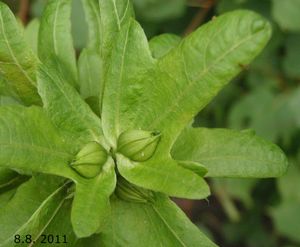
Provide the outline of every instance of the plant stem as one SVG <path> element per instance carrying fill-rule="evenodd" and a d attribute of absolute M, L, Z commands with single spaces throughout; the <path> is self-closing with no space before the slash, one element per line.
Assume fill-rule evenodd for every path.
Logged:
<path fill-rule="evenodd" d="M 24 25 L 25 24 L 28 22 L 29 8 L 29 0 L 20 0 L 20 4 L 18 14 L 17 14 L 20 19 Z"/>
<path fill-rule="evenodd" d="M 194 17 L 184 32 L 183 36 L 187 36 L 188 35 L 192 32 L 199 26 L 201 25 L 201 24 L 204 20 L 208 13 L 211 9 L 214 6 L 215 2 L 214 0 L 211 0 L 207 2 L 206 5 L 202 6 L 204 7 L 200 9 Z"/>
<path fill-rule="evenodd" d="M 215 195 L 222 206 L 226 214 L 230 220 L 230 221 L 234 222 L 238 222 L 239 221 L 241 217 L 239 212 L 234 203 L 228 194 L 226 190 L 222 184 L 217 183 L 213 183 L 213 188 Z"/>

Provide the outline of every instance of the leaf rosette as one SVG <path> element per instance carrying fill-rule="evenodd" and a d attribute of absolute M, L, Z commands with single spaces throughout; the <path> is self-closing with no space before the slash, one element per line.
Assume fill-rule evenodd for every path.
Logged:
<path fill-rule="evenodd" d="M 118 246 L 137 246 L 142 238 L 146 246 L 214 246 L 170 201 L 167 196 L 201 199 L 209 197 L 210 191 L 203 177 L 268 177 L 279 176 L 285 172 L 287 164 L 285 156 L 278 147 L 250 133 L 227 130 L 188 127 L 194 116 L 207 105 L 226 84 L 240 72 L 240 64 L 247 65 L 257 56 L 269 40 L 271 33 L 270 23 L 257 14 L 247 10 L 234 11 L 220 16 L 204 25 L 184 39 L 171 35 L 162 35 L 148 41 L 141 27 L 133 18 L 133 10 L 129 0 L 82 0 L 89 29 L 89 41 L 76 62 L 71 33 L 71 0 L 49 0 L 40 22 L 37 51 L 32 51 L 24 38 L 18 23 L 6 4 L 0 3 L 0 57 L 1 87 L 6 96 L 14 100 L 0 107 L 0 179 L 6 183 L 15 178 L 10 171 L 29 176 L 29 180 L 18 189 L 13 200 L 6 202 L 4 213 L 0 213 L 0 225 L 8 225 L 0 238 L 0 246 L 9 246 L 16 232 L 28 231 L 36 241 L 43 232 L 62 227 L 70 232 L 70 246 L 76 246 L 77 238 L 87 238 L 103 246 L 109 246 L 113 242 Z M 13 215 L 22 198 L 21 192 L 35 198 L 33 203 L 29 201 L 20 221 L 7 222 L 11 219 L 4 215 Z M 160 239 L 153 237 L 152 224 L 161 227 L 164 236 Z M 34 195 L 38 188 L 37 183 L 50 181 L 42 195 Z M 133 230 L 136 217 L 144 220 L 139 230 Z M 65 221 L 61 227 L 59 221 Z"/>

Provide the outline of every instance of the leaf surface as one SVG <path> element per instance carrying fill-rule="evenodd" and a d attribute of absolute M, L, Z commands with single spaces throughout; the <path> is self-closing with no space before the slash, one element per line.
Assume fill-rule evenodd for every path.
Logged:
<path fill-rule="evenodd" d="M 63 70 L 67 70 L 66 74 L 70 77 L 68 81 L 71 85 L 76 86 L 77 71 L 76 66 L 76 62 L 75 51 L 73 46 L 73 42 L 71 32 L 71 0 L 49 0 L 47 4 L 41 19 L 40 29 L 39 34 L 39 42 L 38 49 L 39 57 L 42 62 L 47 64 L 49 60 L 53 57 L 57 57 Z"/>
<path fill-rule="evenodd" d="M 116 38 L 123 25 L 127 23 L 131 16 L 133 16 L 133 10 L 132 5 L 130 0 L 121 1 L 115 0 L 82 0 L 83 5 L 85 10 L 86 18 L 89 28 L 89 36 L 88 49 L 92 49 L 95 51 L 99 52 L 100 56 L 102 60 L 102 66 L 98 68 L 102 73 L 102 80 L 99 82 L 100 88 L 99 92 L 95 90 L 94 93 L 98 93 L 97 97 L 99 97 L 99 102 L 100 116 L 102 111 L 103 99 L 104 90 L 106 82 L 105 77 L 110 65 L 115 62 L 110 60 L 111 53 L 114 47 Z"/>
<path fill-rule="evenodd" d="M 44 107 L 55 126 L 66 134 L 74 141 L 74 145 L 84 144 L 90 141 L 98 141 L 102 140 L 101 122 L 99 118 L 95 115 L 87 104 L 83 100 L 73 87 L 66 83 L 65 83 L 63 74 L 58 71 L 59 63 L 57 60 L 53 59 L 50 66 L 40 66 L 38 74 L 38 91 L 42 98 L 44 105 Z"/>
<path fill-rule="evenodd" d="M 238 131 L 223 129 L 191 128 L 186 128 L 179 137 L 172 150 L 172 156 L 176 159 L 182 160 L 189 159 L 201 163 L 207 168 L 208 172 L 206 176 L 211 177 L 276 177 L 284 174 L 287 168 L 287 161 L 285 155 L 276 145 L 257 136 L 252 131 Z"/>
<path fill-rule="evenodd" d="M 60 243 L 60 245 L 74 246 L 78 239 L 75 235 L 71 224 L 71 209 L 72 201 L 70 200 L 65 200 L 64 202 L 59 209 L 57 213 L 52 219 L 44 230 L 43 235 L 50 236 L 48 235 L 59 236 L 58 239 Z M 41 236 L 40 238 L 36 240 L 36 243 L 32 246 L 37 247 L 43 247 L 45 246 L 45 242 L 47 242 L 47 239 L 45 240 L 44 236 Z M 57 238 L 53 241 L 53 245 L 57 241 L 58 243 Z M 64 236 L 65 236 L 67 244 L 64 243 Z"/>
<path fill-rule="evenodd" d="M 73 177 L 74 173 L 71 168 L 68 167 L 68 163 L 72 160 L 73 147 L 67 144 L 58 134 L 57 129 L 53 126 L 45 113 L 38 107 L 27 108 L 19 106 L 2 106 L 0 110 L 0 166 L 28 171 L 32 171 L 52 174 L 69 177 Z"/>
<path fill-rule="evenodd" d="M 29 23 L 25 28 L 24 33 L 24 37 L 28 45 L 29 45 L 36 55 L 38 54 L 38 37 L 40 25 L 40 23 L 39 19 L 34 19 L 29 22 Z"/>
<path fill-rule="evenodd" d="M 129 129 L 132 127 L 131 120 L 126 117 L 128 111 L 137 103 L 136 100 L 140 95 L 143 86 L 142 86 L 140 82 L 144 78 L 140 75 L 144 75 L 149 67 L 153 66 L 153 62 L 146 37 L 142 29 L 137 22 L 132 19 L 129 23 L 123 27 L 117 39 L 116 44 L 111 56 L 112 63 L 110 66 L 106 80 L 107 80 L 104 93 L 102 115 L 103 129 L 106 137 L 108 137 L 112 146 L 115 147 L 118 136 L 124 131 Z"/>
<path fill-rule="evenodd" d="M 173 34 L 169 34 L 167 33 L 157 36 L 156 36 L 149 41 L 149 46 L 153 57 L 156 58 L 160 58 L 167 54 L 172 48 L 176 47 L 180 43 L 181 39 L 179 36 Z"/>
<path fill-rule="evenodd" d="M 100 53 L 97 49 L 84 49 L 81 53 L 78 62 L 79 79 L 80 85 L 80 93 L 82 97 L 86 100 L 94 99 L 96 101 L 95 104 L 99 113 L 99 103 L 103 100 L 98 98 L 103 96 L 104 75 L 103 68 L 103 62 Z"/>
<path fill-rule="evenodd" d="M 112 214 L 111 221 L 106 230 L 100 235 L 101 241 L 99 245 L 115 247 L 127 246 L 136 247 L 141 246 L 141 242 L 146 247 L 154 246 L 179 247 L 217 247 L 195 226 L 189 220 L 179 208 L 165 196 L 157 194 L 154 202 L 150 204 L 125 202 L 117 198 L 112 198 Z"/>
<path fill-rule="evenodd" d="M 245 65 L 250 63 L 253 58 L 259 53 L 266 44 L 269 39 L 271 32 L 270 24 L 260 16 L 250 11 L 244 10 L 240 10 L 224 14 L 204 25 L 197 30 L 182 41 L 177 48 L 173 50 L 165 56 L 159 59 L 154 69 L 150 69 L 142 81 L 143 89 L 136 98 L 135 105 L 128 110 L 126 115 L 131 121 L 135 127 L 147 130 L 159 130 L 165 138 L 162 145 L 166 151 L 169 151 L 176 138 L 184 128 L 202 108 L 206 106 L 217 93 L 235 76 L 241 71 L 241 64 Z"/>
<path fill-rule="evenodd" d="M 174 161 L 170 159 L 151 159 L 145 162 L 140 162 L 140 163 L 131 161 L 120 154 L 117 155 L 118 170 L 122 176 L 132 183 L 145 188 L 156 191 L 165 193 L 165 194 L 176 197 L 180 197 L 192 199 L 202 199 L 207 197 L 210 193 L 209 188 L 204 179 L 193 172 L 180 166 Z"/>
<path fill-rule="evenodd" d="M 57 212 L 64 202 L 67 188 L 66 184 L 61 184 L 61 178 L 55 178 L 43 175 L 43 176 L 34 177 L 19 187 L 13 198 L 0 210 L 0 223 L 1 227 L 0 244 L 1 247 L 22 246 L 22 244 L 14 243 L 14 237 L 17 233 L 22 236 L 29 234 L 34 238 L 38 237 Z M 20 205 L 22 205 L 22 210 L 20 210 Z M 28 244 L 23 244 L 23 246 L 28 246 Z"/>
<path fill-rule="evenodd" d="M 90 179 L 77 183 L 75 197 L 73 202 L 72 209 L 71 219 L 74 231 L 76 235 L 80 238 L 89 236 L 102 229 L 105 222 L 106 223 L 107 218 L 110 213 L 110 208 L 109 197 L 113 192 L 115 188 L 116 184 L 116 177 L 114 169 L 114 163 L 112 159 L 109 159 L 103 168 L 102 172 L 94 179 Z"/>
<path fill-rule="evenodd" d="M 0 2 L 0 69 L 1 73 L 8 81 L 13 90 L 22 101 L 27 105 L 42 103 L 35 87 L 36 85 L 36 73 L 38 60 L 37 59 L 29 48 L 24 39 L 20 26 L 17 22 L 13 14 L 8 7 L 4 3 Z"/>

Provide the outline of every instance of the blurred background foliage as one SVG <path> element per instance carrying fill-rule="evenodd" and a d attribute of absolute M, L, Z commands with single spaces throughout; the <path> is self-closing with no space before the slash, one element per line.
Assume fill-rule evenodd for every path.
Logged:
<path fill-rule="evenodd" d="M 243 72 L 230 84 L 195 118 L 194 126 L 204 126 L 218 128 L 247 129 L 254 129 L 258 135 L 277 143 L 289 155 L 290 169 L 284 177 L 277 179 L 216 179 L 209 181 L 212 187 L 213 194 L 208 201 L 194 201 L 176 200 L 190 218 L 216 242 L 221 246 L 230 247 L 300 247 L 300 110 L 300 0 L 162 0 L 133 0 L 137 17 L 144 29 L 149 39 L 162 33 L 171 33 L 181 36 L 185 36 L 215 16 L 236 9 L 248 9 L 256 11 L 266 17 L 273 24 L 273 36 L 263 53 L 248 67 L 243 66 Z M 25 35 L 29 43 L 36 49 L 35 37 L 37 33 L 39 23 L 37 19 L 42 13 L 46 0 L 7 0 L 5 1 L 10 6 L 23 23 L 28 25 L 25 31 Z M 80 0 L 73 0 L 74 7 L 72 15 L 74 44 L 78 52 L 84 47 L 87 39 L 87 29 Z"/>

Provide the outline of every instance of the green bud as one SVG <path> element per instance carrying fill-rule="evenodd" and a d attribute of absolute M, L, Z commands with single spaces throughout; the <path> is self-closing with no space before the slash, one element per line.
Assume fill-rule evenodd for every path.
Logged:
<path fill-rule="evenodd" d="M 118 142 L 118 146 L 117 151 L 133 161 L 137 161 L 141 162 L 150 159 L 153 155 L 155 151 L 160 140 L 160 133 L 156 131 L 131 130 L 130 131 L 126 131 L 122 133 L 119 137 Z"/>
<path fill-rule="evenodd" d="M 117 184 L 116 188 L 115 193 L 119 198 L 125 201 L 137 203 L 144 203 L 153 202 L 154 200 L 154 195 L 152 191 L 144 189 L 130 183 L 120 176 L 119 176 L 117 180 Z"/>
<path fill-rule="evenodd" d="M 108 156 L 107 152 L 99 143 L 95 142 L 90 142 L 83 147 L 76 156 L 75 160 L 71 163 L 71 167 L 75 170 L 82 176 L 86 178 L 92 178 L 97 176 L 101 172 L 102 168 L 106 162 Z"/>

